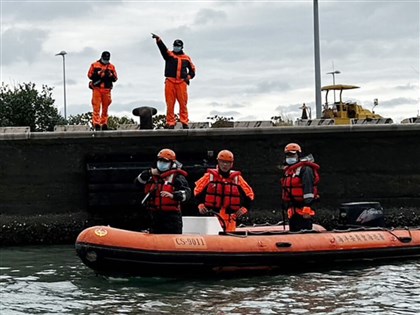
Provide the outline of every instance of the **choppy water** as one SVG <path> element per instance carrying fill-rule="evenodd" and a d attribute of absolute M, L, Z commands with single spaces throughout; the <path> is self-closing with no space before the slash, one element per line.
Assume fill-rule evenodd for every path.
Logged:
<path fill-rule="evenodd" d="M 0 315 L 19 314 L 180 314 L 184 315 L 195 314 L 387 314 L 420 314 L 420 261 L 413 261 L 341 270 L 285 275 L 227 279 L 203 280 L 180 280 L 156 278 L 107 279 L 97 276 L 80 262 L 72 246 L 4 248 L 0 249 Z"/>

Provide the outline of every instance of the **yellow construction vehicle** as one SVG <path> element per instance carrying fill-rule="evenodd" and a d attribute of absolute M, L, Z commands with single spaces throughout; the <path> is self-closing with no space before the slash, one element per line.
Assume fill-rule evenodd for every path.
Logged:
<path fill-rule="evenodd" d="M 392 118 L 385 118 L 377 114 L 373 111 L 364 108 L 355 102 L 343 101 L 342 96 L 343 91 L 346 90 L 359 88 L 358 86 L 350 85 L 337 84 L 335 85 L 322 86 L 321 91 L 326 91 L 325 98 L 325 103 L 323 107 L 322 115 L 321 119 L 307 119 L 308 115 L 307 106 L 301 107 L 302 111 L 302 117 L 297 120 L 297 125 L 338 125 L 361 124 L 388 124 L 393 123 Z M 339 91 L 339 101 L 334 101 L 331 107 L 328 101 L 328 96 L 330 91 Z M 378 100 L 375 98 L 373 108 L 378 105 Z"/>

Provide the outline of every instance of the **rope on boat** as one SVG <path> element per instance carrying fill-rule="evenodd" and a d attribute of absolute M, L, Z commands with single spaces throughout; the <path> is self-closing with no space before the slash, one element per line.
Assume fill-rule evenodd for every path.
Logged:
<path fill-rule="evenodd" d="M 360 231 L 384 231 L 389 233 L 393 236 L 399 241 L 403 243 L 408 243 L 412 241 L 412 237 L 411 230 L 420 230 L 420 226 L 418 227 L 404 227 L 404 229 L 408 231 L 409 237 L 402 237 L 398 236 L 393 232 L 394 228 L 373 227 L 355 226 L 350 226 L 348 229 L 342 230 L 333 229 L 331 232 L 336 233 L 344 233 Z M 224 235 L 226 235 L 245 238 L 249 236 L 258 235 L 270 235 L 303 234 L 316 233 L 320 233 L 323 231 L 311 230 L 303 230 L 295 232 L 292 232 L 288 230 L 280 231 L 250 231 L 248 230 L 236 232 L 226 232 L 226 226 L 222 226 Z M 275 224 L 271 224 L 267 222 L 260 224 L 253 224 L 252 227 L 278 226 L 282 225 L 284 221 L 280 221 Z M 221 219 L 220 215 L 217 212 L 211 211 L 210 212 L 217 216 Z M 242 228 L 246 228 L 247 226 L 241 223 L 238 227 Z M 223 223 L 225 221 L 221 220 Z"/>
<path fill-rule="evenodd" d="M 386 231 L 387 231 L 401 242 L 404 243 L 408 243 L 412 241 L 412 236 L 410 228 L 406 227 L 403 229 L 407 230 L 407 231 L 409 235 L 408 237 L 400 237 L 396 235 L 390 229 L 386 229 Z"/>
<path fill-rule="evenodd" d="M 403 228 L 408 231 L 409 236 L 407 237 L 402 237 L 398 236 L 393 232 L 394 228 L 388 229 L 390 228 L 376 227 L 358 227 L 356 228 L 351 228 L 344 230 L 333 230 L 333 232 L 338 233 L 345 233 L 357 231 L 383 231 L 387 232 L 393 236 L 398 240 L 403 243 L 408 243 L 412 241 L 412 237 L 411 230 L 408 226 Z M 418 230 L 420 229 L 420 227 L 416 227 L 418 228 L 412 228 Z"/>
<path fill-rule="evenodd" d="M 245 231 L 231 232 L 224 232 L 225 236 L 226 235 L 241 237 L 245 237 L 259 235 L 289 235 L 312 234 L 325 233 L 324 231 L 312 230 L 303 230 L 295 232 L 292 232 L 288 230 L 284 231 L 255 231 L 243 230 Z M 409 236 L 403 237 L 396 235 L 393 231 L 394 229 L 385 228 L 379 227 L 367 227 L 359 226 L 356 228 L 349 228 L 345 230 L 337 230 L 335 229 L 331 231 L 326 232 L 339 233 L 345 233 L 361 231 L 384 231 L 389 233 L 401 242 L 404 243 L 408 243 L 412 241 L 412 237 L 411 230 L 420 230 L 420 227 L 413 228 L 405 227 L 404 229 L 408 231 Z"/>
<path fill-rule="evenodd" d="M 222 217 L 221 218 L 220 214 L 215 211 L 211 210 L 209 210 L 209 214 L 210 213 L 216 216 L 217 217 L 218 217 L 220 224 L 221 222 L 222 228 L 224 233 L 226 233 L 226 224 Z"/>
<path fill-rule="evenodd" d="M 277 222 L 276 224 L 272 224 L 268 222 L 258 224 L 256 223 L 253 224 L 252 227 L 256 227 L 273 226 L 281 226 L 285 223 L 282 221 Z M 247 227 L 247 225 L 240 223 L 242 224 L 238 225 L 239 228 L 243 228 Z"/>

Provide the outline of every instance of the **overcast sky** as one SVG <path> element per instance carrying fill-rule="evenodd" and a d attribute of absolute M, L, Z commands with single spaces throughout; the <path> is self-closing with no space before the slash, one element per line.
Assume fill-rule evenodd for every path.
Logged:
<path fill-rule="evenodd" d="M 9 86 L 33 81 L 40 90 L 43 84 L 54 88 L 53 96 L 57 107 L 64 116 L 62 57 L 54 55 L 63 50 L 68 53 L 65 57 L 67 94 L 67 116 L 91 111 L 91 92 L 88 88 L 87 72 L 90 64 L 99 58 L 102 51 L 111 51 L 111 61 L 116 67 L 119 78 L 113 89 L 113 101 L 109 114 L 139 119 L 131 114 L 133 108 L 141 106 L 157 107 L 159 113 L 165 114 L 164 89 L 164 62 L 150 33 L 158 33 L 170 49 L 175 38 L 184 40 L 184 50 L 192 59 L 198 71 L 189 88 L 189 109 L 191 121 L 205 121 L 208 116 L 220 115 L 238 120 L 269 120 L 272 116 L 281 115 L 294 120 L 300 115 L 299 107 L 304 103 L 310 106 L 315 117 L 315 89 L 313 23 L 313 1 L 94 1 L 39 1 L 1 0 L 1 81 Z M 420 57 L 420 0 L 393 1 L 325 1 L 319 0 L 319 15 L 321 67 L 321 86 L 332 84 L 332 76 L 326 73 L 335 70 L 342 72 L 335 77 L 336 83 L 359 85 L 361 89 L 346 91 L 344 99 L 357 100 L 368 109 L 372 108 L 374 98 L 378 98 L 379 104 L 374 111 L 399 123 L 404 118 L 416 116 L 420 108 L 419 67 Z"/>

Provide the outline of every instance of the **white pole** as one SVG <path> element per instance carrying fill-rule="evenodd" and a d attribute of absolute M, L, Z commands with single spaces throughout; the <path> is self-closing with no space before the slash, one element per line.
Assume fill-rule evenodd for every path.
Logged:
<path fill-rule="evenodd" d="M 64 94 L 64 117 L 67 122 L 66 104 L 66 85 L 65 68 L 65 56 L 63 53 L 63 78 Z"/>
<path fill-rule="evenodd" d="M 316 107 L 316 119 L 320 119 L 322 114 L 321 103 L 321 78 L 320 71 L 321 73 L 320 66 L 320 55 L 319 34 L 319 30 L 318 7 L 318 1 L 314 0 L 313 3 L 314 26 L 314 47 L 315 69 L 315 85 Z"/>
<path fill-rule="evenodd" d="M 66 85 L 65 68 L 65 55 L 67 54 L 66 51 L 61 51 L 61 52 L 56 54 L 56 56 L 62 56 L 63 58 L 63 78 L 64 96 L 64 117 L 67 122 L 66 104 Z"/>

